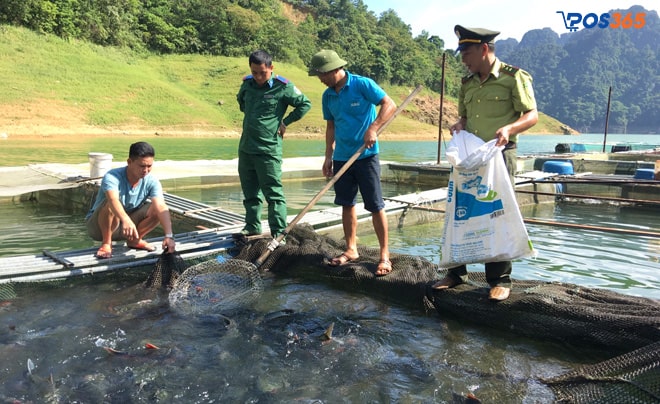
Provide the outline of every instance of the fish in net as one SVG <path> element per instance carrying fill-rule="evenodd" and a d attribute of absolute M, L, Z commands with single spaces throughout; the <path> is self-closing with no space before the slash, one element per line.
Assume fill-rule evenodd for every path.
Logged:
<path fill-rule="evenodd" d="M 375 274 L 379 258 L 379 249 L 359 246 L 359 259 L 338 267 L 328 266 L 328 260 L 344 251 L 344 243 L 331 237 L 319 235 L 309 225 L 296 225 L 287 236 L 287 243 L 274 249 L 258 268 L 254 263 L 270 245 L 269 241 L 262 239 L 237 245 L 232 252 L 234 258 L 224 263 L 212 258 L 188 268 L 176 281 L 170 293 L 170 303 L 176 311 L 185 315 L 212 314 L 242 307 L 258 298 L 262 288 L 260 272 L 269 271 L 277 276 L 287 276 L 327 283 L 334 287 L 375 297 L 384 301 L 436 311 L 442 317 L 453 317 L 480 326 L 492 327 L 527 337 L 554 341 L 575 347 L 584 347 L 613 355 L 611 359 L 553 378 L 539 381 L 551 387 L 559 402 L 573 403 L 610 402 L 660 403 L 660 301 L 566 283 L 514 279 L 510 298 L 503 302 L 493 303 L 487 299 L 488 287 L 483 272 L 471 272 L 469 282 L 448 290 L 436 291 L 430 286 L 446 274 L 446 270 L 420 257 L 398 254 L 391 254 L 393 272 L 381 278 Z"/>
<path fill-rule="evenodd" d="M 260 294 L 263 288 L 263 283 L 258 270 L 252 263 L 237 259 L 227 259 L 216 254 L 189 259 L 187 263 L 178 252 L 169 253 L 166 251 L 161 254 L 144 285 L 148 289 L 169 291 L 168 299 L 170 307 L 183 316 L 200 316 L 224 314 L 246 306 L 253 302 Z M 238 250 L 248 243 L 248 239 L 238 238 L 233 249 Z"/>
<path fill-rule="evenodd" d="M 181 315 L 188 316 L 226 314 L 248 306 L 260 296 L 263 289 L 263 283 L 258 269 L 250 262 L 234 259 L 225 260 L 211 259 L 192 266 L 184 271 L 177 279 L 172 287 L 168 297 L 171 308 Z"/>
<path fill-rule="evenodd" d="M 344 243 L 329 237 L 317 234 L 310 226 L 298 225 L 287 235 L 287 244 L 274 250 L 262 266 L 276 275 L 292 276 L 326 283 L 345 290 L 363 293 L 389 302 L 435 310 L 440 316 L 461 319 L 480 327 L 486 326 L 528 337 L 553 341 L 576 347 L 584 347 L 613 355 L 613 358 L 549 380 L 539 380 L 550 386 L 559 401 L 568 403 L 621 402 L 660 403 L 660 304 L 657 300 L 621 294 L 613 291 L 585 287 L 569 283 L 514 279 L 510 298 L 503 302 L 493 303 L 487 299 L 489 287 L 482 272 L 470 272 L 470 282 L 449 290 L 437 291 L 431 288 L 432 284 L 446 275 L 447 271 L 420 257 L 398 254 L 391 255 L 393 271 L 385 277 L 376 277 L 375 272 L 379 258 L 379 249 L 359 246 L 360 258 L 345 265 L 333 267 L 326 265 L 331 258 L 343 252 Z M 235 257 L 251 263 L 265 247 L 265 241 L 258 240 L 250 245 L 244 245 Z"/>

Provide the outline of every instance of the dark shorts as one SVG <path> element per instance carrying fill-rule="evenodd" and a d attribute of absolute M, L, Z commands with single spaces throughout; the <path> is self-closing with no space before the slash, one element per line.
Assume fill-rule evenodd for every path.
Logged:
<path fill-rule="evenodd" d="M 334 183 L 335 197 L 334 203 L 341 206 L 354 206 L 357 202 L 357 192 L 360 191 L 364 204 L 366 210 L 373 213 L 381 210 L 385 207 L 383 199 L 380 178 L 381 171 L 378 155 L 374 155 L 360 160 L 356 160 L 348 170 Z M 333 172 L 336 174 L 346 162 L 334 160 L 333 163 Z"/>

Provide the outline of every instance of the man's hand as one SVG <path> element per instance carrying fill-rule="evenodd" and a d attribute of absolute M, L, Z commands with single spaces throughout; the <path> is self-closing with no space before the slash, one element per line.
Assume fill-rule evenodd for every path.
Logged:
<path fill-rule="evenodd" d="M 371 126 L 365 131 L 364 138 L 364 144 L 366 148 L 370 148 L 373 147 L 377 140 L 377 133 Z"/>
<path fill-rule="evenodd" d="M 136 241 L 140 239 L 140 236 L 135 225 L 132 220 L 129 219 L 121 222 L 122 228 L 122 234 L 126 240 L 131 241 Z"/>
<path fill-rule="evenodd" d="M 495 134 L 497 139 L 496 146 L 504 146 L 508 144 L 511 133 L 511 127 L 508 125 L 505 126 L 497 130 Z"/>
<path fill-rule="evenodd" d="M 331 158 L 326 158 L 323 163 L 322 170 L 323 175 L 327 178 L 331 178 L 334 174 L 333 173 L 333 162 Z"/>
<path fill-rule="evenodd" d="M 450 127 L 450 132 L 452 135 L 465 129 L 465 121 L 464 119 L 460 119 L 459 121 L 454 124 Z"/>
<path fill-rule="evenodd" d="M 175 241 L 173 237 L 164 237 L 164 238 L 162 242 L 162 249 L 168 253 L 174 253 L 175 251 L 176 245 Z"/>
<path fill-rule="evenodd" d="M 286 131 L 287 126 L 283 123 L 280 123 L 279 129 L 278 130 L 278 134 L 283 138 Z"/>

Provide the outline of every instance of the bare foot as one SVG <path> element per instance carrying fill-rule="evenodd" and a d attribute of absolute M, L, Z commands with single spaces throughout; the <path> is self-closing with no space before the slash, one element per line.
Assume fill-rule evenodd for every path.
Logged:
<path fill-rule="evenodd" d="M 137 244 L 128 244 L 127 242 L 127 247 L 133 249 L 140 250 L 144 250 L 150 252 L 152 252 L 156 250 L 156 248 L 145 241 L 143 240 L 139 240 Z"/>
<path fill-rule="evenodd" d="M 106 244 L 104 243 L 95 254 L 95 257 L 99 259 L 107 259 L 112 257 L 112 247 L 110 244 Z"/>
<path fill-rule="evenodd" d="M 376 276 L 384 276 L 388 274 L 392 271 L 392 265 L 389 259 L 381 259 L 379 262 L 377 269 L 375 273 Z"/>

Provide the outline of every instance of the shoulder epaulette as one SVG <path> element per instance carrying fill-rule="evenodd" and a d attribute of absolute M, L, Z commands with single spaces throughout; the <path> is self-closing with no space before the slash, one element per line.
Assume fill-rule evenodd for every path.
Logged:
<path fill-rule="evenodd" d="M 468 82 L 473 76 L 475 74 L 471 73 L 462 78 L 461 83 L 464 84 Z"/>
<path fill-rule="evenodd" d="M 515 74 L 521 69 L 518 67 L 514 66 L 503 63 L 502 63 L 500 68 L 499 71 L 506 74 L 511 76 L 515 76 Z"/>
<path fill-rule="evenodd" d="M 288 84 L 289 82 L 289 80 L 279 75 L 276 75 L 275 78 L 276 79 L 281 82 L 285 84 Z"/>
<path fill-rule="evenodd" d="M 247 75 L 243 77 L 243 81 L 245 81 L 253 78 L 254 77 L 250 74 L 248 75 Z"/>

